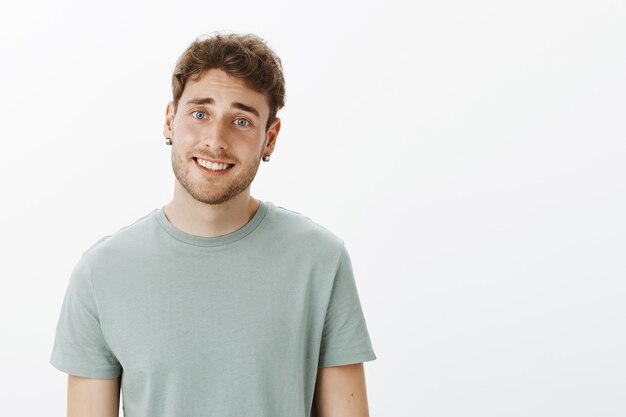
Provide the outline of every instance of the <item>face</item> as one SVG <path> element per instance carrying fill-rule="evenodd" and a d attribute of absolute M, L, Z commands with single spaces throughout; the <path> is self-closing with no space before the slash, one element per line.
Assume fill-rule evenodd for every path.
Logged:
<path fill-rule="evenodd" d="M 163 135 L 172 139 L 172 165 L 175 176 L 183 190 L 196 200 L 208 204 L 221 204 L 245 193 L 249 195 L 249 187 L 256 174 L 262 155 L 272 153 L 280 126 L 279 118 L 266 131 L 265 127 L 269 116 L 269 104 L 265 95 L 249 88 L 243 80 L 232 77 L 220 70 L 212 69 L 204 73 L 200 79 L 187 81 L 175 114 L 172 101 L 168 104 Z"/>

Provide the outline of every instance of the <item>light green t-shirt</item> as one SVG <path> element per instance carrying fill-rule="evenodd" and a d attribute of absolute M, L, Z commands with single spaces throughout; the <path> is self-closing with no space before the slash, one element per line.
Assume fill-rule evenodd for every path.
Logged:
<path fill-rule="evenodd" d="M 302 215 L 263 201 L 253 218 L 240 229 L 223 236 L 209 238 L 192 235 L 175 228 L 166 218 L 162 207 L 111 235 L 100 239 L 84 252 L 71 274 L 58 321 L 50 362 L 57 369 L 72 375 L 95 378 L 121 378 L 124 417 L 315 417 L 314 396 L 317 368 L 376 360 L 360 303 L 349 257 L 342 240 Z"/>

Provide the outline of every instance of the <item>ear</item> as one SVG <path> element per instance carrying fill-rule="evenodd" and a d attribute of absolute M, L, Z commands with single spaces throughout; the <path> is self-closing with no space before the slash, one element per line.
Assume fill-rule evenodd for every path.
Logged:
<path fill-rule="evenodd" d="M 263 154 L 270 154 L 273 152 L 276 142 L 277 137 L 281 127 L 281 120 L 277 117 L 266 132 L 266 138 L 265 145 L 263 150 Z"/>
<path fill-rule="evenodd" d="M 174 105 L 173 101 L 171 101 L 167 104 L 166 111 L 166 116 L 164 125 L 163 130 L 163 134 L 165 138 L 170 138 L 172 137 L 173 127 L 173 121 L 175 114 L 174 109 Z"/>

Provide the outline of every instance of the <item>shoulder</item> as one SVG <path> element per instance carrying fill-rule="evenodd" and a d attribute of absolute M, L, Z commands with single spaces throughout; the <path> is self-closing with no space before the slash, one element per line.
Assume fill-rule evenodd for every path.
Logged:
<path fill-rule="evenodd" d="M 116 255 L 131 254 L 139 248 L 143 242 L 150 241 L 151 238 L 150 233 L 154 226 L 153 216 L 157 209 L 154 209 L 146 215 L 110 234 L 102 237 L 97 240 L 83 252 L 82 257 L 90 263 L 98 263 L 98 261 L 103 261 L 110 260 L 112 256 Z"/>
<path fill-rule="evenodd" d="M 268 202 L 269 208 L 267 215 L 267 225 L 270 229 L 272 234 L 276 238 L 297 246 L 303 246 L 307 249 L 321 249 L 328 250 L 336 254 L 340 253 L 344 246 L 344 241 L 328 229 L 300 213 Z"/>

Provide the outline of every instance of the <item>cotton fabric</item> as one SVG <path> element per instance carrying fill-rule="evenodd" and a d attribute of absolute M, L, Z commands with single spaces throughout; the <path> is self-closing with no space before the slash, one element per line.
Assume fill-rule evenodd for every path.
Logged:
<path fill-rule="evenodd" d="M 261 201 L 258 211 L 245 226 L 227 235 L 211 238 L 192 235 L 179 230 L 170 223 L 161 207 L 113 234 L 100 239 L 82 254 L 69 279 L 58 322 L 50 362 L 56 368 L 69 374 L 93 378 L 121 378 L 124 417 L 233 417 L 252 416 L 281 417 L 315 417 L 314 390 L 318 368 L 376 360 L 361 306 L 349 256 L 343 241 L 324 228 L 298 213 Z"/>

